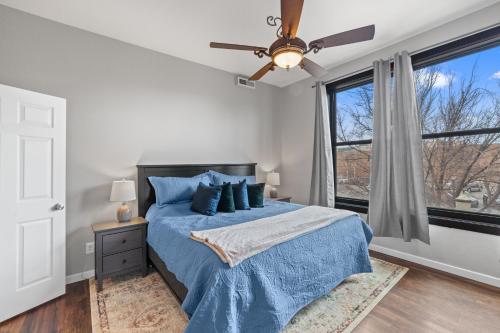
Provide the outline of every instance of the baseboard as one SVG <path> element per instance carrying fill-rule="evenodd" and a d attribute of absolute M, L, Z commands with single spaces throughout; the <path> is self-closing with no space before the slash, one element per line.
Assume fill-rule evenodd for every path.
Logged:
<path fill-rule="evenodd" d="M 462 268 L 419 256 L 396 250 L 373 244 L 369 246 L 371 250 L 395 257 L 412 262 L 435 269 L 439 270 L 459 276 L 473 280 L 500 288 L 500 278 Z"/>
<path fill-rule="evenodd" d="M 86 271 L 70 275 L 66 276 L 66 284 L 77 282 L 88 279 L 91 277 L 93 277 L 95 272 L 94 270 L 88 270 L 90 271 Z"/>

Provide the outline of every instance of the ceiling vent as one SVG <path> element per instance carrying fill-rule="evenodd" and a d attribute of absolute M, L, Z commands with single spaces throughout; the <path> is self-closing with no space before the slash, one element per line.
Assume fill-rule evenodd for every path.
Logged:
<path fill-rule="evenodd" d="M 246 88 L 255 89 L 255 81 L 251 81 L 247 78 L 239 76 L 236 77 L 236 82 L 238 86 L 244 87 Z"/>

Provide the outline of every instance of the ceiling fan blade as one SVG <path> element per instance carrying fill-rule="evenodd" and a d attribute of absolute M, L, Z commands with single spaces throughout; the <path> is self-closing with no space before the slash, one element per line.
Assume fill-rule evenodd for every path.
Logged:
<path fill-rule="evenodd" d="M 310 74 L 315 77 L 320 77 L 326 74 L 327 70 L 323 68 L 323 67 L 312 61 L 307 58 L 303 58 L 303 64 L 302 68 L 308 72 Z"/>
<path fill-rule="evenodd" d="M 263 77 L 269 70 L 274 70 L 274 63 L 272 62 L 270 62 L 260 69 L 254 74 L 249 78 L 249 80 L 254 81 L 256 81 Z"/>
<path fill-rule="evenodd" d="M 281 12 L 282 28 L 282 32 L 283 36 L 290 36 L 291 38 L 295 38 L 298 28 L 301 16 L 302 9 L 303 5 L 303 0 L 281 0 Z"/>
<path fill-rule="evenodd" d="M 337 46 L 354 43 L 370 40 L 374 39 L 375 29 L 375 25 L 369 25 L 367 26 L 347 31 L 312 41 L 309 44 L 310 47 L 318 46 L 321 48 L 325 48 Z"/>
<path fill-rule="evenodd" d="M 264 51 L 268 49 L 264 47 L 262 47 L 253 46 L 234 44 L 224 43 L 211 42 L 210 45 L 211 48 L 231 49 L 234 50 L 255 51 L 263 50 Z"/>

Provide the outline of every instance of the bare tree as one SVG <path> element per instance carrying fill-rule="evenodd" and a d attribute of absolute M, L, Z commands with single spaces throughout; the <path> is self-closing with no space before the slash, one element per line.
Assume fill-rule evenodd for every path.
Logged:
<path fill-rule="evenodd" d="M 473 185 L 482 187 L 483 200 L 481 209 L 486 210 L 496 206 L 500 193 L 500 133 L 465 136 L 452 136 L 423 140 L 424 174 L 426 185 L 426 195 L 429 205 L 440 207 L 454 207 L 456 198 L 464 191 Z M 478 84 L 475 65 L 468 76 L 458 76 L 453 73 L 442 72 L 439 67 L 435 66 L 415 71 L 415 78 L 417 102 L 421 117 L 421 125 L 423 133 L 433 133 L 454 132 L 472 129 L 500 127 L 500 94 L 495 90 L 488 90 Z M 369 84 L 350 90 L 347 97 L 350 102 L 340 106 L 337 115 L 337 141 L 348 141 L 367 138 L 372 136 L 373 110 L 373 85 Z M 370 150 L 359 146 L 352 146 L 350 152 L 346 151 L 340 154 L 338 159 L 347 158 L 352 162 L 344 161 L 344 169 L 355 165 L 358 169 L 365 168 L 369 174 Z M 358 197 L 360 192 L 367 196 L 369 187 L 366 181 L 350 181 L 348 191 L 354 191 Z M 500 91 L 500 79 L 498 85 Z"/>
<path fill-rule="evenodd" d="M 467 136 L 456 136 L 424 141 L 423 148 L 427 197 L 429 204 L 441 207 L 454 207 L 454 201 L 466 188 L 475 183 L 484 187 L 487 197 L 486 203 L 481 209 L 485 209 L 493 205 L 500 194 L 498 180 L 493 178 L 499 173 L 497 162 L 500 158 L 500 134 L 495 133 L 481 135 Z M 467 77 L 458 77 L 452 73 L 442 73 L 438 67 L 432 67 L 416 72 L 415 77 L 418 105 L 422 118 L 422 128 L 425 133 L 455 132 L 469 129 L 488 128 L 500 127 L 500 106 L 498 94 L 479 86 L 477 80 L 474 66 Z M 438 89 L 434 87 L 440 76 L 447 78 L 446 86 Z"/>
<path fill-rule="evenodd" d="M 373 112 L 373 84 L 367 84 L 347 92 L 348 96 L 347 97 L 353 102 L 346 105 L 340 105 L 339 112 L 337 112 L 337 124 L 338 134 L 337 132 L 338 141 L 348 141 L 357 140 L 365 138 L 371 138 L 372 134 Z M 346 125 L 346 122 L 350 122 L 352 125 Z"/>

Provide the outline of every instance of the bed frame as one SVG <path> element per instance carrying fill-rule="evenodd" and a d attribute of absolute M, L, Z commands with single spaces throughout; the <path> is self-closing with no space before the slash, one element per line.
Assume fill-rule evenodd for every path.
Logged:
<path fill-rule="evenodd" d="M 139 216 L 145 217 L 146 213 L 150 206 L 156 202 L 155 193 L 148 179 L 149 176 L 178 177 L 191 177 L 207 171 L 211 170 L 231 175 L 254 176 L 255 172 L 256 163 L 245 163 L 241 164 L 195 164 L 173 165 L 137 165 L 138 173 L 138 208 Z M 188 290 L 182 283 L 177 280 L 175 276 L 168 268 L 155 251 L 148 245 L 148 259 L 158 271 L 180 302 L 184 300 Z"/>

